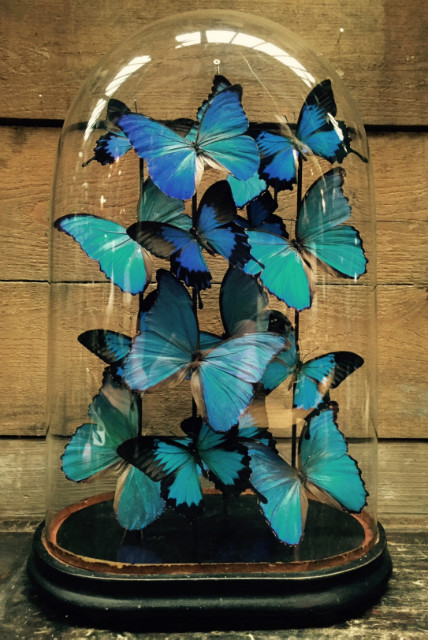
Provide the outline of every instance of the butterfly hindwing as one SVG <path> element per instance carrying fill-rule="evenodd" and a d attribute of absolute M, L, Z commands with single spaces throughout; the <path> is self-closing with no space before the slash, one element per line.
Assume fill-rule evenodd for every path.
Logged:
<path fill-rule="evenodd" d="M 351 512 L 360 513 L 366 504 L 367 492 L 361 477 L 361 472 L 356 462 L 348 453 L 348 448 L 345 438 L 339 429 L 335 421 L 334 410 L 326 406 L 319 409 L 307 422 L 301 436 L 300 443 L 300 461 L 299 465 L 305 476 L 305 481 L 307 489 L 327 503 Z"/>

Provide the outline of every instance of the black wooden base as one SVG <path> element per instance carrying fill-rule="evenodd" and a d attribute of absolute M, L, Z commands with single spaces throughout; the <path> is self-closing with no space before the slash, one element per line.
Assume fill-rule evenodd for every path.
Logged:
<path fill-rule="evenodd" d="M 339 566 L 309 571 L 287 572 L 233 573 L 233 566 L 223 573 L 211 575 L 205 573 L 140 575 L 101 573 L 72 566 L 60 561 L 50 554 L 43 543 L 43 524 L 35 532 L 32 551 L 28 563 L 29 574 L 37 590 L 47 602 L 59 607 L 68 614 L 70 621 L 76 620 L 100 627 L 147 631 L 175 631 L 237 629 L 264 629 L 313 626 L 334 623 L 358 614 L 377 601 L 385 589 L 391 573 L 391 562 L 383 529 L 379 525 L 379 540 L 364 556 Z"/>

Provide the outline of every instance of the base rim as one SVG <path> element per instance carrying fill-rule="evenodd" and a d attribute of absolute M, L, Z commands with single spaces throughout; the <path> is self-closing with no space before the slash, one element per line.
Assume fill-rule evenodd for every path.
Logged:
<path fill-rule="evenodd" d="M 290 573 L 268 573 L 244 575 L 230 572 L 208 576 L 203 574 L 147 576 L 100 574 L 63 563 L 49 553 L 43 543 L 43 522 L 35 532 L 27 569 L 36 590 L 47 603 L 52 603 L 70 616 L 70 622 L 75 615 L 81 624 L 82 619 L 102 628 L 138 629 L 164 631 L 172 630 L 251 629 L 283 628 L 293 626 L 302 627 L 330 624 L 356 615 L 375 603 L 385 591 L 392 571 L 392 564 L 383 527 L 379 524 L 379 538 L 375 546 L 358 561 L 328 570 L 308 571 L 302 575 Z"/>

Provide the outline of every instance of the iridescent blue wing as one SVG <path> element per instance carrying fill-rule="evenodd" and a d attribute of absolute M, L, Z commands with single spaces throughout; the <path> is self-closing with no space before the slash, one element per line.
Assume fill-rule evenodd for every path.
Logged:
<path fill-rule="evenodd" d="M 120 132 L 108 132 L 99 138 L 94 149 L 94 156 L 83 164 L 82 166 L 87 166 L 93 159 L 103 165 L 112 164 L 128 152 L 132 147 L 131 143 L 124 133 Z"/>
<path fill-rule="evenodd" d="M 299 362 L 293 330 L 288 334 L 289 344 L 288 348 L 277 355 L 269 364 L 261 380 L 261 382 L 266 394 L 268 394 L 275 389 L 285 380 L 294 373 Z"/>
<path fill-rule="evenodd" d="M 294 397 L 294 407 L 299 408 L 308 409 L 315 408 L 322 402 L 323 396 L 327 390 L 326 384 L 335 367 L 334 353 L 330 353 L 301 365 L 300 371 L 297 374 L 296 385 Z"/>
<path fill-rule="evenodd" d="M 357 230 L 351 226 L 342 224 L 351 216 L 351 208 L 348 200 L 343 193 L 342 187 L 344 178 L 344 173 L 342 169 L 336 168 L 326 173 L 312 185 L 304 197 L 297 221 L 296 237 L 301 249 L 303 257 L 309 261 L 314 258 L 322 264 L 324 268 L 340 276 L 354 279 L 359 277 L 366 272 L 367 259 L 364 254 L 360 237 Z"/>
<path fill-rule="evenodd" d="M 224 181 L 219 181 L 207 189 L 202 198 L 196 215 L 197 232 L 208 249 L 225 257 L 231 265 L 242 267 L 250 260 L 250 247 L 245 231 L 233 222 L 236 215 L 236 209 L 228 183 Z"/>
<path fill-rule="evenodd" d="M 143 183 L 141 195 L 138 205 L 138 219 L 141 221 L 153 221 L 167 223 L 180 228 L 188 230 L 191 226 L 191 222 L 188 216 L 184 215 L 184 204 L 183 200 L 178 200 L 167 195 L 156 186 L 150 178 Z"/>
<path fill-rule="evenodd" d="M 185 138 L 194 142 L 197 139 L 200 123 L 208 107 L 211 103 L 214 97 L 220 92 L 226 88 L 231 86 L 231 83 L 223 76 L 219 75 L 215 75 L 214 78 L 213 83 L 210 94 L 206 100 L 202 104 L 199 108 L 197 112 L 197 122 L 194 122 Z"/>
<path fill-rule="evenodd" d="M 119 478 L 117 483 L 113 507 L 119 522 L 121 526 L 129 530 L 139 530 L 144 528 L 161 515 L 165 508 L 166 504 L 161 496 L 160 483 L 152 480 L 137 468 L 129 466 Z"/>
<path fill-rule="evenodd" d="M 183 379 L 189 374 L 188 368 L 192 360 L 192 355 L 196 352 L 198 343 L 198 326 L 193 312 L 191 299 L 184 286 L 179 283 L 172 274 L 160 269 L 157 274 L 158 286 L 158 294 L 154 303 L 145 316 L 144 321 L 145 330 L 138 334 L 134 340 L 124 367 L 125 379 L 130 387 L 142 391 L 152 389 L 158 385 L 162 384 L 166 386 L 174 380 Z"/>
<path fill-rule="evenodd" d="M 112 164 L 130 150 L 132 146 L 130 142 L 123 132 L 117 131 L 109 131 L 98 139 L 94 151 L 94 156 L 82 164 L 83 167 L 87 166 L 91 161 L 95 160 L 103 165 Z M 113 98 L 109 100 L 107 108 L 107 117 L 106 128 L 109 129 L 112 125 L 115 126 L 120 115 L 131 112 L 126 104 Z"/>
<path fill-rule="evenodd" d="M 90 418 L 93 422 L 84 424 L 76 430 L 66 447 L 62 459 L 62 468 L 68 479 L 78 482 L 87 480 L 111 467 L 120 466 L 121 460 L 117 453 L 117 448 L 122 442 L 137 435 L 140 417 L 138 404 L 134 395 L 126 387 L 116 383 L 111 376 L 107 375 L 102 388 L 90 405 L 88 413 Z"/>
<path fill-rule="evenodd" d="M 128 354 L 132 342 L 131 338 L 123 334 L 109 330 L 96 329 L 84 332 L 77 337 L 81 344 L 108 364 L 117 364 L 122 362 Z"/>
<path fill-rule="evenodd" d="M 288 135 L 279 135 L 271 132 L 263 131 L 257 138 L 257 144 L 259 148 L 261 156 L 260 171 L 261 176 L 266 180 L 268 184 L 272 185 L 277 189 L 291 189 L 296 180 L 298 154 L 292 134 Z"/>
<path fill-rule="evenodd" d="M 247 230 L 247 234 L 251 245 L 251 254 L 257 261 L 250 261 L 244 268 L 245 272 L 256 275 L 260 273 L 260 279 L 266 288 L 279 299 L 284 301 L 288 306 L 301 310 L 309 307 L 311 303 L 312 293 L 309 277 L 309 267 L 302 259 L 297 249 L 285 238 L 262 231 Z"/>
<path fill-rule="evenodd" d="M 266 310 L 268 303 L 268 296 L 254 278 L 246 274 L 240 268 L 230 268 L 225 275 L 220 290 L 220 309 L 226 337 L 232 336 L 251 331 L 267 331 L 269 324 L 269 314 Z"/>
<path fill-rule="evenodd" d="M 267 189 L 267 183 L 260 177 L 257 171 L 255 174 L 246 180 L 239 180 L 231 175 L 227 176 L 227 181 L 231 187 L 233 198 L 237 207 L 242 208 Z"/>
<path fill-rule="evenodd" d="M 273 213 L 277 209 L 277 205 L 272 196 L 267 190 L 265 193 L 255 199 L 247 206 L 248 226 L 254 229 L 265 231 L 287 238 L 288 236 L 285 225 L 281 217 Z"/>
<path fill-rule="evenodd" d="M 162 494 L 169 505 L 179 510 L 197 509 L 202 504 L 202 492 L 199 477 L 202 471 L 197 462 L 196 455 L 197 446 L 193 447 L 193 438 L 161 438 L 139 437 L 124 443 L 119 449 L 119 453 L 129 462 L 145 473 L 155 482 L 162 481 Z"/>
<path fill-rule="evenodd" d="M 219 336 L 209 332 L 201 331 L 199 337 L 200 349 L 203 351 L 211 349 L 221 343 L 223 339 Z"/>
<path fill-rule="evenodd" d="M 146 288 L 151 276 L 151 261 L 146 251 L 142 250 L 138 243 L 132 240 L 128 235 L 125 228 L 118 224 L 111 221 L 87 214 L 73 214 L 62 217 L 55 221 L 54 226 L 74 238 L 89 257 L 98 262 L 101 269 L 110 280 L 124 291 L 132 294 L 141 293 Z"/>
<path fill-rule="evenodd" d="M 327 79 L 315 86 L 307 97 L 301 111 L 297 125 L 296 137 L 303 143 L 305 153 L 305 147 L 311 152 L 326 159 L 332 163 L 336 161 L 341 162 L 350 151 L 350 139 L 348 131 L 344 123 L 335 119 L 337 109 L 331 85 L 331 81 Z"/>
<path fill-rule="evenodd" d="M 172 272 L 180 279 L 184 281 L 188 286 L 193 286 L 200 291 L 209 287 L 212 277 L 201 251 L 202 247 L 194 236 L 188 230 L 164 223 L 154 222 L 138 222 L 127 229 L 128 234 L 149 251 L 158 257 L 170 259 Z M 191 222 L 187 215 L 182 217 L 188 220 L 191 227 Z"/>
<path fill-rule="evenodd" d="M 248 481 L 250 473 L 249 468 L 249 459 L 246 449 L 234 436 L 229 433 L 217 433 L 203 422 L 197 440 L 197 451 L 204 468 L 209 471 L 209 476 L 218 489 L 226 493 L 234 493 L 238 494 L 243 490 L 248 487 Z"/>
<path fill-rule="evenodd" d="M 203 419 L 216 431 L 228 431 L 233 425 L 238 423 L 240 417 L 250 403 L 254 393 L 253 385 L 260 380 L 269 362 L 285 345 L 286 339 L 277 335 L 266 333 L 252 333 L 227 340 L 204 354 L 199 368 L 194 371 L 191 378 L 191 385 L 193 396 Z"/>
<path fill-rule="evenodd" d="M 239 180 L 246 180 L 250 178 L 257 172 L 259 165 L 259 152 L 255 141 L 249 136 L 243 135 L 248 128 L 248 121 L 241 104 L 242 90 L 241 85 L 233 85 L 219 92 L 211 101 L 203 114 L 195 143 L 203 160 L 208 164 L 224 168 Z"/>
<path fill-rule="evenodd" d="M 260 497 L 260 506 L 271 528 L 280 541 L 292 545 L 298 544 L 304 530 L 308 506 L 308 500 L 297 471 L 281 458 L 278 453 L 268 447 L 258 443 L 248 445 L 248 451 L 251 458 L 250 464 L 251 472 L 250 480 Z"/>
<path fill-rule="evenodd" d="M 349 455 L 346 441 L 335 422 L 333 409 L 326 407 L 321 407 L 307 422 L 301 436 L 300 443 L 300 456 L 299 465 L 305 476 L 305 486 L 308 491 L 323 501 L 337 508 L 359 513 L 366 505 L 367 492 L 361 477 L 361 473 L 355 460 Z"/>
<path fill-rule="evenodd" d="M 129 139 L 138 155 L 146 160 L 149 173 L 154 183 L 165 193 L 171 197 L 183 200 L 190 198 L 195 190 L 196 162 L 196 151 L 191 142 L 183 138 L 170 128 L 143 115 L 134 113 L 129 113 L 121 116 L 118 120 L 118 124 Z"/>

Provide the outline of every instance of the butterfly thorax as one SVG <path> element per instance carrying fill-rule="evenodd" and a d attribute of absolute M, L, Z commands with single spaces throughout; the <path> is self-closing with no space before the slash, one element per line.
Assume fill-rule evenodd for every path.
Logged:
<path fill-rule="evenodd" d="M 290 241 L 290 245 L 298 252 L 301 253 L 303 249 L 303 247 L 302 242 L 297 238 L 295 238 Z"/>
<path fill-rule="evenodd" d="M 194 371 L 200 367 L 204 358 L 202 353 L 201 351 L 197 351 L 192 355 L 191 370 L 192 371 Z"/>
<path fill-rule="evenodd" d="M 205 239 L 198 231 L 195 227 L 192 227 L 189 232 L 195 239 L 201 247 L 203 247 L 206 251 L 212 255 L 215 253 L 209 244 Z"/>

